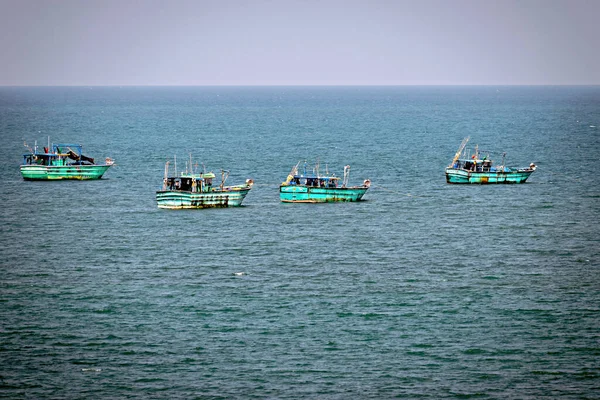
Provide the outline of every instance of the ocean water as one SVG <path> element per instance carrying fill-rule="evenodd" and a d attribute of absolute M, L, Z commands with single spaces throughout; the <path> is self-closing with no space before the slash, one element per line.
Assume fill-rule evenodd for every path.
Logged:
<path fill-rule="evenodd" d="M 0 203 L 0 398 L 281 399 L 489 398 L 493 399 L 598 398 L 600 391 L 600 161 L 600 87 L 152 87 L 0 88 Z M 180 171 L 190 156 L 209 170 L 231 169 L 231 185 L 252 178 L 257 183 L 240 208 L 186 211 L 158 210 L 155 199 L 167 160 L 177 156 Z M 99 182 L 23 182 L 18 169 L 26 143 L 44 145 L 49 141 L 82 143 L 88 156 L 114 158 L 116 163 Z M 279 203 L 278 186 L 298 161 L 316 161 L 341 175 L 344 165 L 351 165 L 350 183 L 374 182 L 361 203 L 311 205 Z M 504 151 L 507 165 L 526 166 L 533 161 L 539 168 L 524 185 L 460 186 L 445 183 L 444 171 L 465 136 L 499 162 Z"/>

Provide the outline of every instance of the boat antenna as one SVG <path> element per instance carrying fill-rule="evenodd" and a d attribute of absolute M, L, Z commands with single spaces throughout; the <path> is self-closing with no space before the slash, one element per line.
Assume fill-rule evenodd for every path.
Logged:
<path fill-rule="evenodd" d="M 175 175 L 176 177 L 178 173 L 177 170 L 176 155 L 174 155 L 174 163 Z"/>
<path fill-rule="evenodd" d="M 469 136 L 465 138 L 464 138 L 459 147 L 459 148 L 454 157 L 451 165 L 454 165 L 458 160 L 467 143 L 470 139 L 470 136 Z"/>

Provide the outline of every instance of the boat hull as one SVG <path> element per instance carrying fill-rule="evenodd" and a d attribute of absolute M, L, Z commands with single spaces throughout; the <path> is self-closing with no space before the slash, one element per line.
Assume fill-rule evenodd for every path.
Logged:
<path fill-rule="evenodd" d="M 208 192 L 201 192 L 197 193 L 185 191 L 169 190 L 156 191 L 156 197 L 159 208 L 170 209 L 191 209 L 220 208 L 235 207 L 240 206 L 251 188 L 243 188 L 245 189 L 219 190 L 215 190 Z"/>
<path fill-rule="evenodd" d="M 30 165 L 21 165 L 20 169 L 23 179 L 28 180 L 89 180 L 100 179 L 111 165 L 80 165 L 58 166 Z"/>
<path fill-rule="evenodd" d="M 490 172 L 475 172 L 462 169 L 448 168 L 446 170 L 446 177 L 447 183 L 458 184 L 509 184 L 524 183 L 534 171 L 530 169 L 517 170 L 506 172 L 502 171 Z"/>
<path fill-rule="evenodd" d="M 349 202 L 360 201 L 368 189 L 368 187 L 331 188 L 315 187 L 309 187 L 301 185 L 285 185 L 280 187 L 280 199 L 282 202 L 295 203 L 315 203 L 338 202 Z"/>

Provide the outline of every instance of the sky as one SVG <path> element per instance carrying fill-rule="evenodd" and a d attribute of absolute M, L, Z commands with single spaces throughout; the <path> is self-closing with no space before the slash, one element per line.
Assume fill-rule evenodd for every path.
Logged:
<path fill-rule="evenodd" d="M 0 0 L 0 86 L 197 85 L 600 85 L 600 0 Z"/>

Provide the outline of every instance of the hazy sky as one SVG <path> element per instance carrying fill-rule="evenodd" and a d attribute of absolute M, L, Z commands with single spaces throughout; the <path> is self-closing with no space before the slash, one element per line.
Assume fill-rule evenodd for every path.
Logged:
<path fill-rule="evenodd" d="M 0 0 L 0 85 L 390 85 L 569 84 L 600 84 L 600 0 L 288 0 Z"/>

